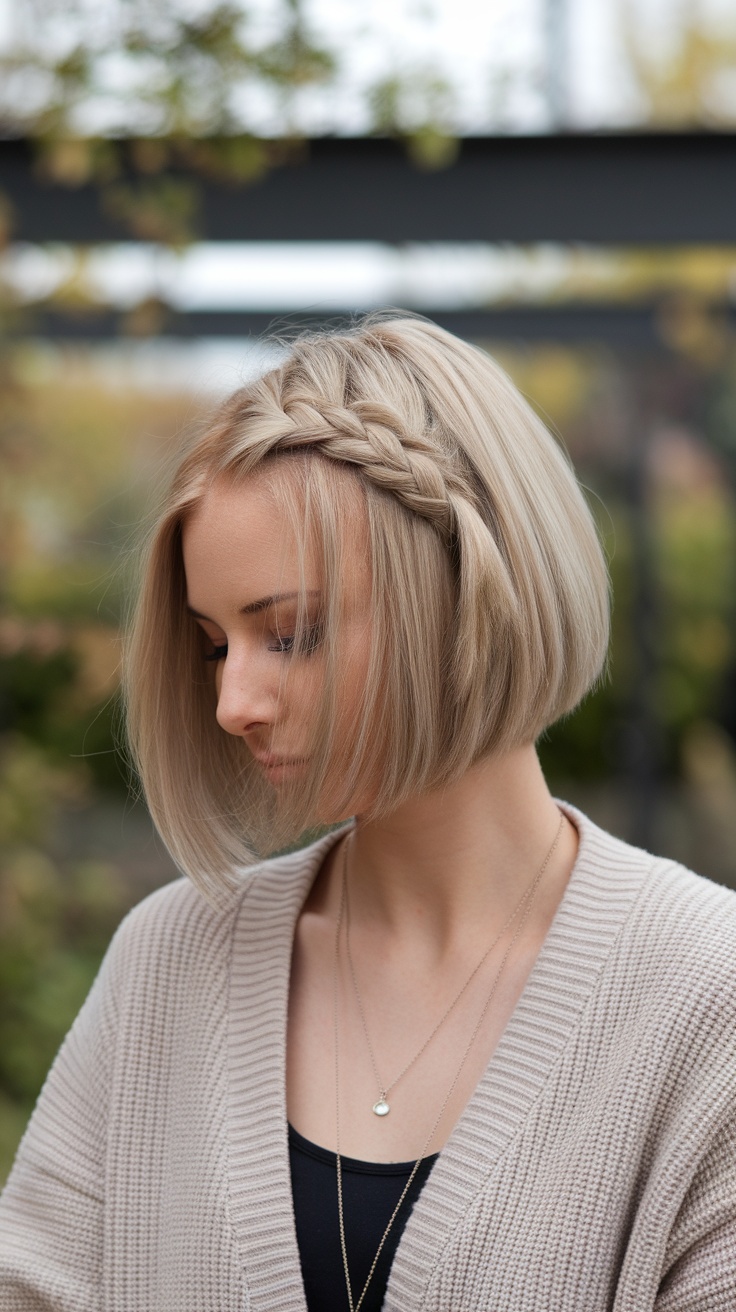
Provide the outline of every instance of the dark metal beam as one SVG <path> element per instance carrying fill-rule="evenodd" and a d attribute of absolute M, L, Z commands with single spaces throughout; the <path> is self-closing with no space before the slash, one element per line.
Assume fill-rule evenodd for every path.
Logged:
<path fill-rule="evenodd" d="M 416 241 L 571 241 L 612 244 L 643 243 L 736 243 L 736 133 L 671 134 L 579 135 L 463 139 L 456 162 L 445 170 L 427 171 L 413 167 L 401 145 L 391 140 L 326 138 L 307 143 L 300 159 L 271 170 L 262 180 L 245 186 L 201 179 L 199 234 L 211 240 L 377 240 L 393 243 Z M 13 208 L 15 237 L 31 241 L 97 242 L 129 238 L 130 231 L 106 209 L 105 194 L 92 185 L 68 188 L 42 181 L 34 168 L 32 147 L 24 141 L 0 141 L 0 188 Z M 136 181 L 131 165 L 128 181 Z"/>
<path fill-rule="evenodd" d="M 424 311 L 429 318 L 459 336 L 475 340 L 488 339 L 524 342 L 561 342 L 578 345 L 596 343 L 623 350 L 663 350 L 667 345 L 660 326 L 660 311 L 656 305 L 576 304 L 547 306 L 513 306 L 491 309 L 448 311 Z M 110 310 L 93 313 L 46 311 L 30 312 L 11 326 L 13 335 L 84 341 L 107 340 L 149 334 L 182 340 L 206 337 L 243 337 L 292 331 L 340 319 L 339 314 L 208 311 L 178 313 L 156 305 L 128 314 Z M 736 329 L 736 308 L 720 306 L 716 312 Z"/>

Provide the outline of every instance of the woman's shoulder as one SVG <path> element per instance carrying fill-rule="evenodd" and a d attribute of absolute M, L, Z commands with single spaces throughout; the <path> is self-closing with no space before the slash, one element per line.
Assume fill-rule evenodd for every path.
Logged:
<path fill-rule="evenodd" d="M 217 951 L 245 911 L 257 922 L 280 916 L 284 909 L 303 901 L 320 864 L 337 835 L 330 833 L 298 849 L 261 860 L 252 866 L 238 869 L 217 897 L 206 897 L 189 877 L 178 878 L 151 893 L 127 913 L 112 940 L 109 955 L 125 964 L 132 956 L 140 963 L 147 957 L 154 956 L 159 970 L 178 957 Z"/>
<path fill-rule="evenodd" d="M 579 812 L 573 813 L 581 833 L 581 854 L 589 888 L 604 910 L 619 900 L 623 910 L 617 951 L 625 956 L 632 970 L 656 977 L 663 983 L 685 980 L 695 990 L 717 995 L 719 988 L 728 988 L 736 1000 L 736 892 L 698 874 L 674 859 L 651 854 L 603 830 Z"/>
<path fill-rule="evenodd" d="M 623 1072 L 622 1099 L 627 1098 L 632 1078 L 651 1101 L 652 1115 L 658 1124 L 679 1127 L 678 1133 L 702 1146 L 722 1126 L 733 1121 L 736 1090 L 736 892 L 700 876 L 677 861 L 652 854 L 610 835 L 576 812 L 574 818 L 581 834 L 578 861 L 570 882 L 572 897 L 556 942 L 563 947 L 552 965 L 557 993 L 563 999 L 576 988 L 585 1000 L 575 1040 L 588 1068 L 606 1072 L 615 1086 L 615 1071 Z"/>

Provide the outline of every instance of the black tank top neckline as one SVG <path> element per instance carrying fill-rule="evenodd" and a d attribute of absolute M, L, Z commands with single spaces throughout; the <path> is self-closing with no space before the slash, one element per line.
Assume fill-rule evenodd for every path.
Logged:
<path fill-rule="evenodd" d="M 364 1174 L 403 1175 L 406 1179 L 414 1167 L 416 1159 L 406 1162 L 378 1162 L 352 1158 L 341 1154 L 341 1163 L 343 1171 L 348 1170 Z M 289 1122 L 289 1141 L 301 1151 L 310 1155 L 336 1169 L 336 1153 L 317 1144 L 303 1136 Z M 434 1164 L 440 1153 L 435 1153 L 421 1160 Z"/>
<path fill-rule="evenodd" d="M 338 1224 L 336 1154 L 310 1141 L 289 1124 L 289 1146 L 295 1221 L 308 1312 L 340 1312 L 348 1307 Z M 416 1162 L 372 1162 L 341 1156 L 346 1247 L 354 1301 L 358 1299 L 388 1223 Z M 360 1312 L 380 1312 L 397 1246 L 412 1210 L 439 1154 L 424 1157 L 387 1237 Z"/>

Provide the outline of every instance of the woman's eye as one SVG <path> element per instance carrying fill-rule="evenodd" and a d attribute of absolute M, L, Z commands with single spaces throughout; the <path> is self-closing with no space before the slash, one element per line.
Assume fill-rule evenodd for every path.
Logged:
<path fill-rule="evenodd" d="M 219 661 L 225 658 L 227 655 L 228 648 L 227 643 L 220 645 L 215 645 L 212 651 L 205 654 L 204 659 L 210 661 Z"/>
<path fill-rule="evenodd" d="M 314 652 L 322 640 L 323 636 L 323 627 L 320 623 L 305 628 L 299 654 L 308 655 Z M 296 639 L 295 635 L 277 635 L 273 642 L 269 646 L 269 651 L 285 654 L 293 654 L 296 650 L 295 645 Z"/>
<path fill-rule="evenodd" d="M 268 645 L 268 650 L 272 652 L 285 653 L 291 653 L 293 649 L 295 638 L 293 634 L 288 636 L 280 636 Z"/>

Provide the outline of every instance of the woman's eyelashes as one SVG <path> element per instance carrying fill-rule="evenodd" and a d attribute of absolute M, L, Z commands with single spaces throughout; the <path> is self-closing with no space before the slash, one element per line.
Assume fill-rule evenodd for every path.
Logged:
<path fill-rule="evenodd" d="M 269 644 L 269 650 L 286 654 L 297 654 L 309 655 L 313 653 L 323 640 L 324 632 L 323 625 L 319 622 L 305 627 L 298 647 L 295 646 L 297 639 L 295 634 L 287 635 L 276 635 L 274 641 Z"/>
<path fill-rule="evenodd" d="M 298 654 L 309 655 L 313 653 L 322 642 L 324 634 L 324 626 L 319 622 L 305 627 L 298 647 L 295 645 L 297 641 L 296 635 L 276 634 L 268 644 L 268 651 L 283 654 Z M 219 661 L 225 659 L 228 653 L 228 643 L 213 644 L 213 649 L 204 655 L 204 659 L 210 661 Z"/>

